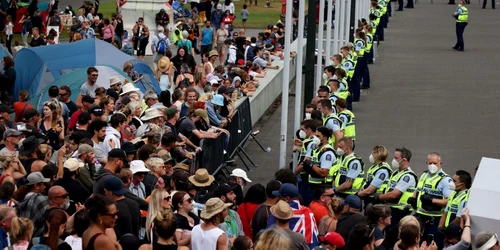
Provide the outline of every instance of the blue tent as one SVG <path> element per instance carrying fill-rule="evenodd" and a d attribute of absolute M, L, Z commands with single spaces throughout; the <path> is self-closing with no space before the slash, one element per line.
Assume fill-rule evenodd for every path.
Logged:
<path fill-rule="evenodd" d="M 3 45 L 1 45 L 0 48 L 0 56 L 2 60 L 3 58 L 3 57 L 7 56 L 12 58 L 12 56 L 9 52 L 7 48 Z"/>
<path fill-rule="evenodd" d="M 52 84 L 58 78 L 67 73 L 80 69 L 98 65 L 108 65 L 120 69 L 122 68 L 124 63 L 131 60 L 141 70 L 135 69 L 139 74 L 144 76 L 143 80 L 137 83 L 137 87 L 144 91 L 152 89 L 158 93 L 161 91 L 152 71 L 149 67 L 142 62 L 138 62 L 135 58 L 122 52 L 112 45 L 104 41 L 97 39 L 86 39 L 73 43 L 68 43 L 30 48 L 26 48 L 19 51 L 14 58 L 17 77 L 13 95 L 16 99 L 19 92 L 24 89 L 28 90 L 30 96 L 34 96 Z"/>

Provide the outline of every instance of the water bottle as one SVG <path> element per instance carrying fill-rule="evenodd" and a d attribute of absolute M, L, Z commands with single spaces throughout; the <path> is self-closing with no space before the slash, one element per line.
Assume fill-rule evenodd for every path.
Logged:
<path fill-rule="evenodd" d="M 195 203 L 195 208 L 199 211 L 201 212 L 203 210 L 204 206 L 203 204 L 199 203 Z"/>
<path fill-rule="evenodd" d="M 226 232 L 228 239 L 229 239 L 233 237 L 233 234 L 231 230 L 229 230 Z"/>

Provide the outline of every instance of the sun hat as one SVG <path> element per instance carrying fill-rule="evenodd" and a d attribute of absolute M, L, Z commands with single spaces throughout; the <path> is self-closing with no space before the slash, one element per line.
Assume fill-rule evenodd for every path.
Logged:
<path fill-rule="evenodd" d="M 44 178 L 44 177 L 41 172 L 31 172 L 27 177 L 27 181 L 28 181 L 27 185 L 32 185 L 40 183 L 46 183 L 50 182 L 50 179 L 48 178 Z"/>
<path fill-rule="evenodd" d="M 229 207 L 233 205 L 229 203 L 225 203 L 219 198 L 210 198 L 205 204 L 205 206 L 201 212 L 200 217 L 203 219 L 207 220 L 222 212 Z"/>
<path fill-rule="evenodd" d="M 237 168 L 233 170 L 230 176 L 238 177 L 242 178 L 249 183 L 253 182 L 247 177 L 247 173 L 243 170 L 239 168 Z"/>
<path fill-rule="evenodd" d="M 216 94 L 218 95 L 215 95 L 213 99 L 210 101 L 214 104 L 218 106 L 224 106 L 224 97 L 220 94 Z"/>
<path fill-rule="evenodd" d="M 207 111 L 203 109 L 196 109 L 194 113 L 195 115 L 200 117 L 208 123 L 209 123 L 209 119 L 207 113 Z"/>
<path fill-rule="evenodd" d="M 42 139 L 37 138 L 34 136 L 30 136 L 24 140 L 23 141 L 21 146 L 18 151 L 19 151 L 19 154 L 24 156 L 29 154 L 31 153 L 38 148 L 39 145 L 45 141 Z"/>
<path fill-rule="evenodd" d="M 163 72 L 169 70 L 171 66 L 171 62 L 169 58 L 165 56 L 164 56 L 160 58 L 158 62 L 158 67 L 159 71 Z"/>
<path fill-rule="evenodd" d="M 145 115 L 140 119 L 143 121 L 147 121 L 158 117 L 162 117 L 164 116 L 158 109 L 154 108 L 150 108 L 145 111 Z"/>
<path fill-rule="evenodd" d="M 214 177 L 208 173 L 208 171 L 204 168 L 199 168 L 195 173 L 195 175 L 189 177 L 189 181 L 194 185 L 198 187 L 203 187 L 210 186 L 214 180 Z"/>
<path fill-rule="evenodd" d="M 215 50 L 211 50 L 209 53 L 208 59 L 209 58 L 213 56 L 219 56 L 218 52 Z"/>
<path fill-rule="evenodd" d="M 68 169 L 71 172 L 73 172 L 80 168 L 84 166 L 84 163 L 79 161 L 75 158 L 70 158 L 64 162 L 64 168 Z"/>
<path fill-rule="evenodd" d="M 150 172 L 150 170 L 149 169 L 145 167 L 144 161 L 138 160 L 133 160 L 135 161 L 131 161 L 130 165 L 130 169 L 132 172 L 134 174 L 142 172 Z"/>
<path fill-rule="evenodd" d="M 188 173 L 190 170 L 190 166 L 184 163 L 177 163 L 174 168 L 175 169 L 179 169 L 184 171 Z"/>
<path fill-rule="evenodd" d="M 125 84 L 122 88 L 122 93 L 119 95 L 122 96 L 131 92 L 140 92 L 140 89 L 136 88 L 134 84 L 132 83 L 129 83 Z"/>
<path fill-rule="evenodd" d="M 273 205 L 270 209 L 270 211 L 275 218 L 283 220 L 288 220 L 292 218 L 294 214 L 294 213 L 292 209 L 288 203 L 282 200 L 279 200 L 277 204 Z"/>
<path fill-rule="evenodd" d="M 121 83 L 121 81 L 119 77 L 117 76 L 112 76 L 111 78 L 110 76 L 109 83 L 110 81 L 110 86 L 112 86 L 116 84 Z"/>

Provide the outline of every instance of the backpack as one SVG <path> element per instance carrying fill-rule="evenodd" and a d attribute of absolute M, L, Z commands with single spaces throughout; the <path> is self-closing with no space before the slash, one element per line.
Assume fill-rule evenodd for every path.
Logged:
<path fill-rule="evenodd" d="M 160 54 L 165 55 L 165 54 L 167 51 L 167 46 L 166 37 L 164 38 L 160 38 L 157 34 L 157 36 L 159 39 L 159 40 L 156 46 L 156 51 Z"/>
<path fill-rule="evenodd" d="M 31 246 L 30 250 L 53 250 L 50 247 L 44 244 L 40 244 L 40 237 L 34 237 L 31 242 L 32 244 L 32 248 Z M 58 245 L 60 245 L 66 242 L 60 239 L 59 238 Z"/>
<path fill-rule="evenodd" d="M 181 75 L 184 77 L 179 84 L 178 88 L 183 88 L 183 87 L 187 88 L 191 86 L 189 78 L 185 77 L 185 75 L 183 74 Z"/>

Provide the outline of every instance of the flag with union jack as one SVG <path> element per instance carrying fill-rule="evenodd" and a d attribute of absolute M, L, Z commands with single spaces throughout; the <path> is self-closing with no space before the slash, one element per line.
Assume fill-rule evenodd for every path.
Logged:
<path fill-rule="evenodd" d="M 289 222 L 289 228 L 293 231 L 303 235 L 310 249 L 312 249 L 318 245 L 318 230 L 314 216 L 312 212 L 308 207 L 302 206 L 298 200 L 293 200 L 288 203 L 294 212 L 294 216 Z M 275 217 L 271 214 L 268 221 L 268 228 L 275 225 Z"/>

